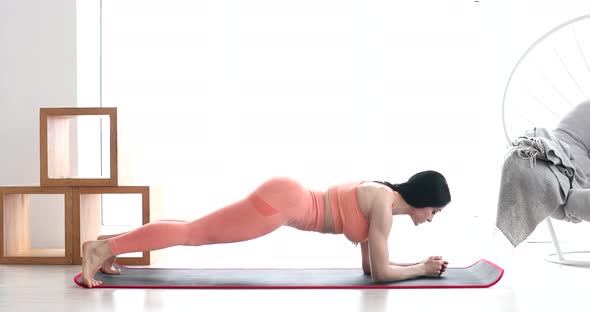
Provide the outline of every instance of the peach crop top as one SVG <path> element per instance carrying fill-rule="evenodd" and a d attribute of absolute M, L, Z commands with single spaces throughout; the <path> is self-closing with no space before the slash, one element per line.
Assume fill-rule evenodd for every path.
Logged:
<path fill-rule="evenodd" d="M 358 201 L 358 187 L 362 181 L 355 182 L 333 186 L 328 189 L 328 195 L 334 226 L 334 230 L 336 234 L 344 233 L 346 238 L 355 243 L 363 242 L 368 239 L 369 222 L 365 216 L 361 212 Z"/>

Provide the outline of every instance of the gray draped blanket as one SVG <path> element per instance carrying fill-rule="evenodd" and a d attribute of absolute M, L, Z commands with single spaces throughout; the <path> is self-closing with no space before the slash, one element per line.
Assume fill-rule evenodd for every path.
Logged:
<path fill-rule="evenodd" d="M 497 214 L 496 225 L 499 229 L 514 246 L 518 245 L 530 235 L 541 221 L 548 217 L 575 223 L 585 220 L 590 220 L 590 190 L 584 190 L 589 184 L 585 172 L 578 167 L 570 150 L 570 145 L 563 140 L 552 134 L 543 128 L 537 128 L 514 141 L 503 164 Z"/>

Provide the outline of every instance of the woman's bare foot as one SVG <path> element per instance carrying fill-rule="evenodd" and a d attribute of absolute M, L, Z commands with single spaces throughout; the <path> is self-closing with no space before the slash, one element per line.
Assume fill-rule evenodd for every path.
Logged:
<path fill-rule="evenodd" d="M 116 256 L 112 256 L 103 262 L 100 269 L 103 273 L 112 275 L 116 275 L 121 273 L 121 270 L 113 266 L 113 265 L 116 260 Z M 97 238 L 97 240 L 104 240 L 121 235 L 122 234 L 116 234 L 114 235 L 102 235 Z"/>
<path fill-rule="evenodd" d="M 113 256 L 111 252 L 110 247 L 107 240 L 99 240 L 97 241 L 88 241 L 83 243 L 82 248 L 83 259 L 82 264 L 82 283 L 86 285 L 90 288 L 100 286 L 102 282 L 94 279 L 94 274 L 98 271 L 100 264 L 109 258 Z"/>

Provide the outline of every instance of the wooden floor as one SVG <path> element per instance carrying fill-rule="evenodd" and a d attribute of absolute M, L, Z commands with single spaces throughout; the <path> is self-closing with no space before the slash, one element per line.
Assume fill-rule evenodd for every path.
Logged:
<path fill-rule="evenodd" d="M 502 280 L 493 287 L 485 289 L 429 289 L 407 290 L 153 290 L 131 289 L 83 289 L 74 284 L 72 277 L 81 270 L 79 266 L 0 265 L 0 311 L 236 311 L 317 311 L 321 310 L 338 311 L 369 311 L 373 312 L 388 311 L 536 311 L 590 311 L 590 269 L 562 266 L 543 261 L 544 256 L 551 251 L 551 244 L 525 244 L 511 259 L 499 262 L 507 270 Z"/>

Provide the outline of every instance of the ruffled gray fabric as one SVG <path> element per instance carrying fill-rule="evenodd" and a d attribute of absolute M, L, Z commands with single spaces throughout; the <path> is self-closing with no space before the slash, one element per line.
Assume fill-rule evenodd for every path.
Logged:
<path fill-rule="evenodd" d="M 577 223 L 583 220 L 590 220 L 590 206 L 581 207 L 590 201 L 590 192 L 583 191 L 589 184 L 586 174 L 577 164 L 571 152 L 570 145 L 549 132 L 543 128 L 535 128 L 513 142 L 512 146 L 503 164 L 497 214 L 496 225 L 500 230 L 514 246 L 518 245 L 530 235 L 541 221 L 550 216 L 556 219 Z M 570 195 L 574 201 L 568 202 Z"/>

